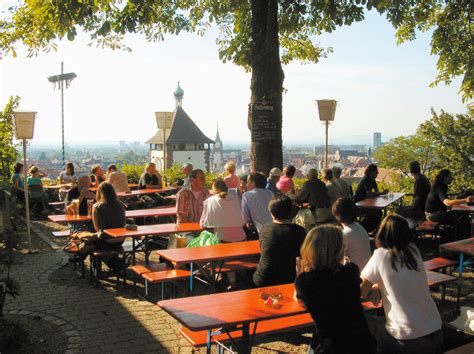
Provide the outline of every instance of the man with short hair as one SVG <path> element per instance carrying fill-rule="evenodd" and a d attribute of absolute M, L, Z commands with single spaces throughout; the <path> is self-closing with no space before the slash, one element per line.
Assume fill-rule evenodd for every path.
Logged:
<path fill-rule="evenodd" d="M 130 192 L 130 188 L 128 186 L 128 182 L 126 174 L 123 172 L 119 172 L 116 165 L 112 164 L 107 167 L 107 176 L 106 180 L 111 184 L 112 184 L 116 192 Z"/>
<path fill-rule="evenodd" d="M 420 164 L 416 161 L 411 161 L 409 165 L 410 174 L 414 179 L 414 191 L 413 204 L 409 206 L 398 208 L 397 213 L 407 218 L 424 218 L 425 214 L 425 208 L 426 200 L 431 189 L 430 183 L 428 179 L 425 175 L 421 173 L 421 169 Z"/>
<path fill-rule="evenodd" d="M 311 209 L 315 217 L 315 222 L 319 224 L 325 222 L 329 222 L 333 220 L 333 217 L 330 208 L 330 203 L 327 186 L 318 178 L 318 171 L 314 168 L 308 169 L 307 176 L 308 180 L 304 183 L 301 191 L 296 199 L 299 204 L 309 203 Z"/>
<path fill-rule="evenodd" d="M 341 178 L 342 170 L 340 167 L 335 166 L 332 168 L 333 176 L 333 183 L 337 185 L 339 188 L 341 192 L 341 197 L 353 198 L 352 197 L 352 189 L 349 183 Z"/>
<path fill-rule="evenodd" d="M 280 195 L 281 193 L 277 187 L 277 184 L 279 180 L 282 173 L 280 169 L 276 167 L 275 167 L 270 170 L 269 176 L 267 180 L 266 189 L 270 190 L 275 195 Z"/>
<path fill-rule="evenodd" d="M 331 169 L 327 168 L 326 168 L 322 170 L 322 177 L 323 181 L 326 185 L 328 192 L 329 200 L 331 207 L 334 203 L 335 201 L 341 197 L 341 190 L 340 190 L 338 185 L 336 185 L 333 181 L 333 174 Z"/>
<path fill-rule="evenodd" d="M 249 173 L 247 180 L 247 192 L 244 193 L 242 197 L 242 215 L 248 229 L 252 229 L 254 226 L 259 233 L 264 225 L 272 222 L 272 218 L 268 208 L 268 206 L 273 194 L 270 190 L 266 189 L 266 176 L 260 172 Z"/>
<path fill-rule="evenodd" d="M 204 207 L 204 201 L 211 195 L 205 186 L 205 175 L 203 171 L 199 169 L 194 169 L 189 174 L 189 187 L 183 187 L 177 194 L 176 200 L 177 216 L 177 223 L 198 222 L 200 221 Z"/>

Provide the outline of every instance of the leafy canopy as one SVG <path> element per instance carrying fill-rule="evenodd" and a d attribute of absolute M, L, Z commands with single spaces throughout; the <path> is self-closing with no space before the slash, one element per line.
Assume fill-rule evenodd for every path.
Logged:
<path fill-rule="evenodd" d="M 0 186 L 10 183 L 10 179 L 13 169 L 13 167 L 18 157 L 18 153 L 16 149 L 16 144 L 14 143 L 15 135 L 15 129 L 13 113 L 18 107 L 20 98 L 17 96 L 9 98 L 10 99 L 3 111 L 0 111 L 0 180 Z"/>
<path fill-rule="evenodd" d="M 220 59 L 225 62 L 230 61 L 249 70 L 251 50 L 250 40 L 251 26 L 251 3 L 258 0 L 178 0 L 174 1 L 154 0 L 25 0 L 23 5 L 10 7 L 10 18 L 0 21 L 0 49 L 16 56 L 15 45 L 21 42 L 30 49 L 29 56 L 41 50 L 48 51 L 57 47 L 55 42 L 65 37 L 73 41 L 81 27 L 98 46 L 129 50 L 122 41 L 126 33 L 140 33 L 149 41 L 162 41 L 166 35 L 193 32 L 202 36 L 213 23 L 219 28 L 220 34 L 216 40 Z M 315 41 L 316 37 L 324 32 L 330 32 L 341 26 L 364 20 L 364 11 L 374 9 L 385 15 L 397 30 L 397 39 L 399 43 L 415 39 L 418 31 L 432 31 L 431 53 L 438 56 L 438 74 L 431 86 L 443 82 L 449 85 L 455 77 L 464 76 L 460 90 L 465 101 L 472 99 L 474 82 L 474 57 L 472 13 L 473 2 L 469 0 L 402 0 L 398 1 L 384 0 L 360 0 L 328 1 L 302 0 L 279 0 L 279 38 L 281 49 L 281 60 L 283 64 L 296 60 L 315 63 L 330 52 L 332 48 L 321 49 Z"/>

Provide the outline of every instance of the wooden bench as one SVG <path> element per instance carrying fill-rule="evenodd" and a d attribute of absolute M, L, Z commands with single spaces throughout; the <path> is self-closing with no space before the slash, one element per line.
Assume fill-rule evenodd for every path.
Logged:
<path fill-rule="evenodd" d="M 148 297 L 149 295 L 149 284 L 154 284 L 161 283 L 161 298 L 164 299 L 164 288 L 166 283 L 172 282 L 179 280 L 187 279 L 192 276 L 190 270 L 183 269 L 167 268 L 162 270 L 153 272 L 145 273 L 140 276 L 145 280 L 145 296 Z M 176 289 L 173 282 L 172 291 L 171 297 L 175 297 Z"/>
<path fill-rule="evenodd" d="M 255 328 L 255 324 L 251 324 L 249 332 L 252 333 L 255 331 L 255 336 L 261 336 L 312 327 L 314 323 L 309 313 L 304 314 L 269 320 L 258 322 L 256 330 Z M 186 328 L 181 328 L 179 332 L 193 347 L 211 346 L 212 342 L 225 343 L 230 341 L 229 335 L 220 329 L 216 329 L 212 331 L 214 334 L 208 343 L 208 331 L 192 331 Z M 233 341 L 242 337 L 242 330 L 237 328 L 230 331 L 229 334 Z"/>
<path fill-rule="evenodd" d="M 453 267 L 457 265 L 458 263 L 457 261 L 451 260 L 442 257 L 438 257 L 423 262 L 426 270 L 429 271 L 441 270 L 445 272 L 447 268 Z"/>
<path fill-rule="evenodd" d="M 49 201 L 48 206 L 54 207 L 53 208 L 61 210 L 65 208 L 66 204 L 66 202 L 64 201 L 59 201 L 57 202 L 50 202 Z"/>
<path fill-rule="evenodd" d="M 61 231 L 53 231 L 52 233 L 53 237 L 58 238 L 62 238 L 70 236 L 72 233 L 72 231 L 70 230 L 65 230 Z"/>
<path fill-rule="evenodd" d="M 441 286 L 442 290 L 441 291 L 441 298 L 443 304 L 445 301 L 445 290 L 447 283 L 453 282 L 457 281 L 457 278 L 452 276 L 437 272 L 430 271 L 426 271 L 428 283 L 429 288 L 433 288 L 436 287 Z"/>
<path fill-rule="evenodd" d="M 122 256 L 133 253 L 134 252 L 133 245 L 128 243 L 122 245 L 122 247 L 116 249 L 108 250 L 96 250 L 90 254 L 90 276 L 91 282 L 97 282 L 100 278 L 103 258 L 107 257 Z M 117 284 L 119 283 L 120 277 L 120 272 L 117 272 Z M 123 278 L 125 283 L 125 275 Z M 125 268 L 123 273 L 126 273 Z"/>

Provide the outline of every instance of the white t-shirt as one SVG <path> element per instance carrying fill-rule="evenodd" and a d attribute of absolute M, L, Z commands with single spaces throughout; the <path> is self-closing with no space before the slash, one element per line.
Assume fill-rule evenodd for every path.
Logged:
<path fill-rule="evenodd" d="M 361 277 L 366 279 L 373 284 L 378 284 L 381 292 L 384 310 L 386 317 L 386 329 L 390 335 L 399 340 L 406 340 L 419 338 L 432 333 L 440 329 L 442 324 L 439 312 L 430 294 L 427 282 L 426 272 L 420 255 L 416 246 L 412 244 L 412 249 L 416 250 L 416 258 L 419 270 L 417 271 L 400 266 L 399 262 L 396 263 L 398 271 L 393 268 L 391 262 L 391 256 L 388 250 L 383 248 L 377 249 L 361 273 Z"/>
<path fill-rule="evenodd" d="M 343 231 L 345 251 L 345 256 L 349 258 L 350 262 L 354 263 L 358 266 L 360 271 L 362 271 L 369 260 L 371 255 L 370 250 L 370 241 L 369 236 L 365 229 L 361 225 L 357 223 L 352 223 L 343 227 Z"/>
<path fill-rule="evenodd" d="M 128 183 L 126 174 L 122 172 L 112 172 L 108 177 L 108 182 L 113 185 L 114 188 L 116 192 L 129 192 L 130 190 L 128 186 Z"/>
<path fill-rule="evenodd" d="M 200 222 L 201 226 L 214 228 L 216 236 L 222 241 L 233 242 L 243 241 L 246 236 L 243 230 L 244 223 L 241 212 L 240 199 L 236 196 L 228 194 L 226 198 L 222 198 L 215 194 L 204 201 L 204 207 Z"/>

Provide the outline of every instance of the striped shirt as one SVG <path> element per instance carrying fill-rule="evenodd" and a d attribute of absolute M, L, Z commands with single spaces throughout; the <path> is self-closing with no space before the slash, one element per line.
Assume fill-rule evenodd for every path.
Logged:
<path fill-rule="evenodd" d="M 177 223 L 196 222 L 200 221 L 204 206 L 203 205 L 204 201 L 211 195 L 207 189 L 202 190 L 196 198 L 195 194 L 190 187 L 188 188 L 182 188 L 177 194 L 176 200 L 177 214 Z"/>

